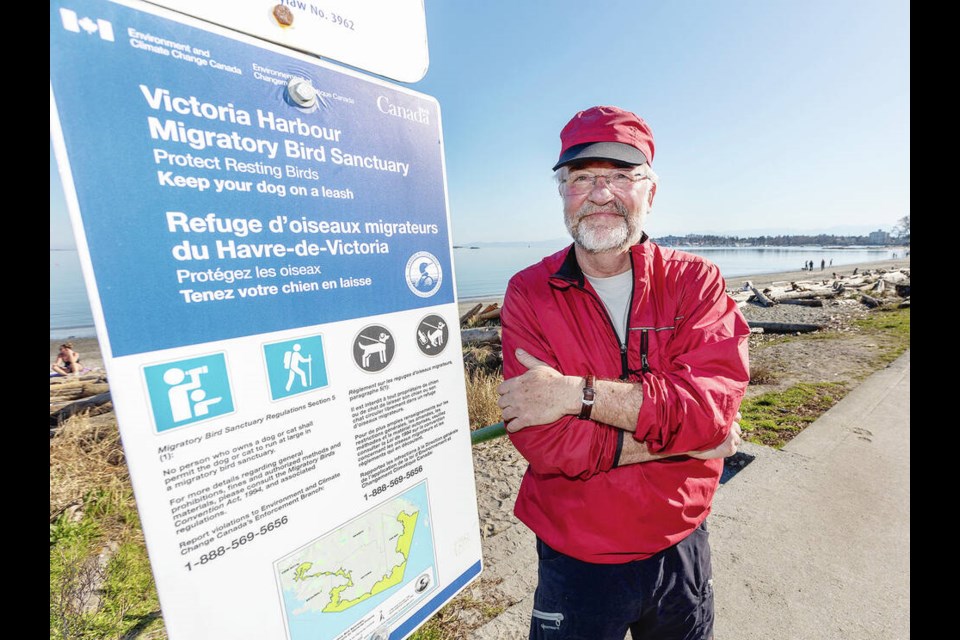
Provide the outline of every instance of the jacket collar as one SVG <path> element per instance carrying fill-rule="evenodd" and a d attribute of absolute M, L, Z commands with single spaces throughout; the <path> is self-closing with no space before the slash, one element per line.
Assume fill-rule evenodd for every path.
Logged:
<path fill-rule="evenodd" d="M 579 287 L 584 287 L 585 277 L 577 260 L 573 243 L 568 247 L 566 255 L 560 266 L 551 276 L 552 279 L 559 279 L 566 283 L 575 285 Z M 649 241 L 649 236 L 643 231 L 641 239 L 630 248 L 632 254 L 636 252 Z"/>

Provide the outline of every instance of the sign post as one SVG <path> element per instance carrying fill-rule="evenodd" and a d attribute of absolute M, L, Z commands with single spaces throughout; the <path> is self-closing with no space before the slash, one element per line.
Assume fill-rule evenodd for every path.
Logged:
<path fill-rule="evenodd" d="M 57 0 L 50 3 L 51 132 L 168 634 L 178 638 L 404 638 L 480 574 L 482 567 L 471 449 L 456 305 L 439 106 L 433 98 L 150 4 L 135 1 Z"/>

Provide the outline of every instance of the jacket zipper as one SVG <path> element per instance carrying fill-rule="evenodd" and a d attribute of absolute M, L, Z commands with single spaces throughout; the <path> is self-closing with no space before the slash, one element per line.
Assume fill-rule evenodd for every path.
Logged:
<path fill-rule="evenodd" d="M 625 337 L 623 341 L 619 340 L 615 325 L 605 305 L 598 295 L 587 290 L 585 286 L 581 287 L 577 285 L 583 292 L 591 296 L 598 303 L 612 330 L 615 337 L 618 341 L 620 351 L 621 367 L 620 380 L 628 380 L 630 372 L 628 361 L 628 347 L 630 332 L 630 320 L 632 316 L 633 301 L 636 281 L 633 277 L 633 256 L 631 251 L 630 257 L 631 263 L 631 289 L 625 331 Z M 643 330 L 641 344 L 643 368 L 644 372 L 650 371 L 646 360 L 646 330 Z"/>
<path fill-rule="evenodd" d="M 648 349 L 648 333 L 649 329 L 643 328 L 641 331 L 641 343 L 640 347 L 641 365 L 641 371 L 646 374 L 650 369 L 649 367 L 647 355 Z"/>

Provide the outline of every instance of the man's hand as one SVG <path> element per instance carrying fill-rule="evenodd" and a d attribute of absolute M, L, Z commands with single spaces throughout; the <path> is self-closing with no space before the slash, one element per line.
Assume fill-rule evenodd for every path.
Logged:
<path fill-rule="evenodd" d="M 737 452 L 742 440 L 742 431 L 738 421 L 742 418 L 742 414 L 738 411 L 727 437 L 724 442 L 714 448 L 709 450 L 689 452 L 687 455 L 694 458 L 706 460 L 706 459 L 723 458 L 731 456 Z"/>
<path fill-rule="evenodd" d="M 729 457 L 737 451 L 741 441 L 741 429 L 738 422 L 742 417 L 738 410 L 727 437 L 723 443 L 710 450 L 685 452 L 685 454 L 654 454 L 649 452 L 646 443 L 637 441 L 632 438 L 624 439 L 618 466 L 640 463 L 672 457 L 678 455 L 684 455 L 703 460 Z"/>
<path fill-rule="evenodd" d="M 525 373 L 505 381 L 498 386 L 497 391 L 500 395 L 497 405 L 501 408 L 507 432 L 516 432 L 526 427 L 551 423 L 571 412 L 576 413 L 579 409 L 582 379 L 574 376 L 564 376 L 555 369 L 521 349 L 517 349 L 515 353 L 519 363 L 528 369 Z M 570 406 L 575 399 L 575 408 Z"/>

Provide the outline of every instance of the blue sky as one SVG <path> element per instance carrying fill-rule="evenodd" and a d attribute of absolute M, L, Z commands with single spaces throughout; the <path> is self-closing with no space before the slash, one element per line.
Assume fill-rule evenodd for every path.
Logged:
<path fill-rule="evenodd" d="M 651 234 L 863 233 L 876 229 L 889 230 L 910 211 L 910 78 L 909 3 L 905 0 L 737 0 L 729 3 L 710 0 L 609 0 L 602 3 L 562 0 L 487 0 L 472 2 L 425 0 L 430 66 L 424 80 L 404 85 L 437 99 L 441 108 L 452 232 L 455 243 L 564 238 L 566 234 L 550 169 L 559 154 L 559 131 L 576 111 L 601 103 L 633 110 L 652 126 L 656 144 L 655 167 L 661 180 L 647 228 Z M 73 241 L 51 145 L 51 248 L 72 245 Z"/>

